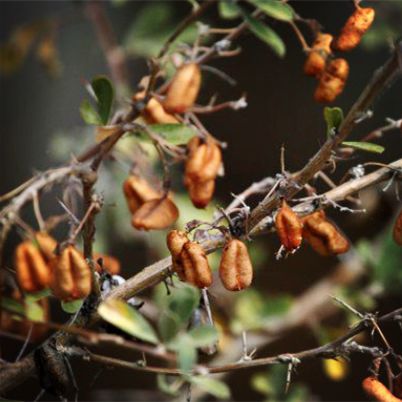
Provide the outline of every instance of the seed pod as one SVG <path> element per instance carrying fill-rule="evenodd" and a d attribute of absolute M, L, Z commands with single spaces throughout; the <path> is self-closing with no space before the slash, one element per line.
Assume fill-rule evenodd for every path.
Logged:
<path fill-rule="evenodd" d="M 402 246 L 402 210 L 401 210 L 395 222 L 393 230 L 393 236 L 394 240 L 398 245 Z"/>
<path fill-rule="evenodd" d="M 94 253 L 94 260 L 96 261 L 96 265 L 95 268 L 97 272 L 101 272 L 101 267 L 99 263 L 97 262 L 101 259 L 102 261 L 102 268 L 107 272 L 112 275 L 116 275 L 120 273 L 121 267 L 120 261 L 116 258 L 112 256 L 104 254 L 96 253 Z"/>
<path fill-rule="evenodd" d="M 146 105 L 141 108 L 141 115 L 147 123 L 152 124 L 177 124 L 180 122 L 171 114 L 167 113 L 160 102 L 156 98 L 151 98 Z M 140 102 L 144 100 L 145 94 L 144 90 L 143 91 L 133 96 L 133 100 L 136 102 Z"/>
<path fill-rule="evenodd" d="M 53 259 L 55 255 L 55 251 L 57 246 L 57 241 L 47 233 L 45 232 L 36 232 L 35 235 L 35 239 L 37 242 L 39 246 L 39 248 L 46 262 L 49 263 L 51 259 Z"/>
<path fill-rule="evenodd" d="M 92 277 L 90 268 L 82 254 L 73 246 L 69 245 L 62 251 L 60 256 L 57 259 L 53 260 L 53 268 L 52 289 L 55 296 L 64 301 L 69 301 L 86 297 L 90 294 L 92 285 Z"/>
<path fill-rule="evenodd" d="M 298 248 L 302 241 L 302 233 L 303 225 L 301 219 L 293 211 L 288 205 L 284 199 L 282 205 L 279 211 L 276 216 L 275 221 L 276 229 L 280 239 L 282 245 L 287 251 L 291 251 Z"/>
<path fill-rule="evenodd" d="M 151 200 L 144 203 L 134 214 L 132 218 L 132 224 L 136 229 L 153 230 L 158 230 L 167 228 L 175 222 L 179 216 L 179 212 L 176 205 L 174 203 L 170 198 L 165 197 Z"/>
<path fill-rule="evenodd" d="M 336 227 L 332 223 L 327 220 L 323 211 L 319 211 L 309 215 L 303 219 L 303 237 L 318 254 L 325 256 L 335 255 L 344 253 L 349 250 L 349 243 L 347 239 L 341 235 Z"/>
<path fill-rule="evenodd" d="M 241 241 L 237 239 L 231 239 L 226 244 L 223 250 L 219 270 L 219 276 L 224 286 L 227 290 L 234 291 L 242 290 L 250 286 L 253 276 L 253 268 L 246 245 Z"/>
<path fill-rule="evenodd" d="M 348 364 L 346 360 L 341 358 L 336 358 L 338 359 L 327 359 L 323 360 L 324 370 L 327 376 L 333 381 L 339 382 L 340 381 L 344 380 L 348 373 L 349 369 Z"/>
<path fill-rule="evenodd" d="M 173 78 L 168 90 L 166 98 L 163 104 L 165 110 L 171 113 L 183 113 L 192 107 L 198 95 L 201 83 L 201 74 L 199 66 L 193 62 L 185 65 L 178 69 L 178 70 Z"/>
<path fill-rule="evenodd" d="M 319 82 L 318 86 L 315 91 L 314 96 L 315 100 L 322 103 L 331 102 L 335 100 L 335 98 L 341 94 L 344 88 L 349 72 L 349 66 L 346 60 L 342 58 L 338 58 L 331 61 L 322 75 Z"/>
<path fill-rule="evenodd" d="M 23 290 L 27 292 L 37 292 L 46 288 L 49 286 L 51 279 L 51 269 L 46 263 L 39 249 L 30 241 L 25 241 L 17 246 L 15 256 L 15 263 L 17 274 L 18 283 Z"/>
<path fill-rule="evenodd" d="M 214 193 L 215 187 L 215 180 L 211 180 L 200 182 L 189 180 L 185 182 L 191 201 L 196 208 L 204 208 L 208 205 L 212 198 Z"/>
<path fill-rule="evenodd" d="M 401 400 L 393 395 L 388 388 L 387 388 L 379 381 L 374 377 L 368 377 L 363 380 L 362 385 L 363 389 L 369 397 L 373 398 L 377 401 L 382 402 L 401 402 Z"/>
<path fill-rule="evenodd" d="M 362 8 L 358 7 L 352 15 L 348 19 L 343 27 L 339 36 L 333 43 L 333 48 L 340 51 L 349 51 L 356 47 L 360 42 L 362 37 L 369 28 L 374 20 L 375 16 L 375 10 L 371 8 Z"/>
<path fill-rule="evenodd" d="M 204 288 L 209 287 L 212 283 L 212 273 L 204 249 L 197 243 L 190 241 L 184 244 L 183 249 L 179 257 L 183 268 L 183 280 L 199 288 Z"/>
<path fill-rule="evenodd" d="M 144 179 L 136 175 L 130 175 L 125 181 L 123 185 L 123 189 L 128 206 L 131 213 L 135 213 L 144 203 L 153 199 L 156 199 L 160 197 L 159 192 L 152 188 L 148 182 Z"/>
<path fill-rule="evenodd" d="M 187 236 L 184 232 L 176 230 L 171 230 L 167 236 L 167 245 L 172 257 L 172 263 L 173 271 L 176 272 L 181 280 L 185 281 L 185 277 L 183 267 L 181 262 L 180 255 L 182 251 L 184 246 L 189 240 Z"/>
<path fill-rule="evenodd" d="M 333 35 L 318 33 L 317 37 L 307 58 L 304 67 L 304 71 L 306 75 L 313 76 L 318 76 L 324 71 L 326 63 L 327 56 L 331 53 L 331 48 L 330 46 L 333 39 Z"/>

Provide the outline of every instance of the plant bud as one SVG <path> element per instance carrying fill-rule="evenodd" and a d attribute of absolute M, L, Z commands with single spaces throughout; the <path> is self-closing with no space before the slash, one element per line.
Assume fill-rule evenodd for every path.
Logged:
<path fill-rule="evenodd" d="M 362 8 L 358 7 L 352 15 L 348 19 L 343 27 L 339 36 L 334 42 L 333 45 L 334 49 L 341 51 L 349 51 L 356 47 L 360 42 L 362 37 L 369 28 L 374 20 L 375 16 L 375 10 L 371 8 Z"/>
<path fill-rule="evenodd" d="M 168 89 L 166 98 L 163 104 L 165 110 L 171 113 L 183 113 L 192 107 L 199 93 L 201 82 L 201 72 L 199 66 L 193 62 L 185 65 L 178 69 Z"/>
<path fill-rule="evenodd" d="M 302 241 L 302 233 L 303 225 L 300 219 L 297 215 L 288 205 L 284 199 L 282 205 L 279 211 L 276 216 L 275 221 L 276 229 L 280 239 L 282 245 L 287 251 L 291 251 L 298 248 Z"/>
<path fill-rule="evenodd" d="M 148 124 L 177 124 L 180 122 L 171 114 L 167 113 L 160 102 L 156 98 L 151 98 L 141 111 L 141 115 Z M 137 94 L 132 99 L 137 102 L 143 101 L 145 95 L 144 91 Z"/>
<path fill-rule="evenodd" d="M 371 376 L 364 379 L 362 383 L 362 387 L 368 396 L 379 402 L 401 402 L 401 400 L 393 395 L 388 388 L 387 388 L 379 381 L 374 377 Z"/>
<path fill-rule="evenodd" d="M 52 260 L 55 255 L 55 251 L 57 246 L 57 241 L 47 233 L 45 232 L 36 232 L 35 235 L 35 239 L 37 242 L 39 246 L 39 248 L 46 262 L 48 263 Z"/>
<path fill-rule="evenodd" d="M 37 292 L 46 288 L 49 286 L 51 279 L 51 269 L 45 261 L 39 249 L 30 241 L 25 241 L 17 246 L 15 256 L 15 263 L 18 282 L 21 288 L 22 289 L 27 292 Z"/>
<path fill-rule="evenodd" d="M 102 266 L 103 270 L 112 275 L 116 275 L 120 273 L 121 267 L 120 261 L 116 258 L 112 256 L 104 254 L 96 253 L 94 253 L 94 260 L 96 261 L 96 265 L 95 268 L 97 272 L 101 272 L 101 267 L 98 262 L 101 258 L 102 260 Z"/>
<path fill-rule="evenodd" d="M 311 50 L 306 60 L 304 67 L 304 71 L 306 75 L 313 76 L 318 76 L 324 71 L 327 57 L 331 52 L 330 46 L 333 39 L 333 35 L 319 33 L 318 34 Z"/>
<path fill-rule="evenodd" d="M 174 203 L 170 198 L 165 197 L 151 200 L 144 203 L 134 214 L 132 218 L 132 224 L 136 229 L 155 230 L 165 229 L 174 223 L 177 219 L 179 215 L 179 211 Z"/>
<path fill-rule="evenodd" d="M 184 246 L 189 240 L 185 232 L 180 231 L 176 230 L 171 230 L 167 236 L 167 245 L 172 257 L 172 265 L 173 271 L 177 273 L 177 274 L 181 280 L 185 281 L 185 277 L 183 267 L 181 262 L 180 255 L 182 251 Z"/>
<path fill-rule="evenodd" d="M 227 290 L 234 291 L 242 290 L 250 286 L 253 278 L 253 268 L 246 245 L 241 241 L 237 239 L 231 239 L 226 244 L 223 250 L 219 270 L 220 279 Z"/>
<path fill-rule="evenodd" d="M 393 230 L 393 236 L 394 240 L 398 245 L 402 246 L 402 210 L 401 210 L 395 222 Z"/>
<path fill-rule="evenodd" d="M 65 248 L 57 259 L 53 260 L 53 270 L 52 289 L 55 296 L 64 301 L 69 301 L 86 297 L 90 294 L 92 286 L 92 277 L 90 268 L 84 257 L 74 246 L 70 245 Z"/>
<path fill-rule="evenodd" d="M 179 257 L 183 268 L 183 280 L 199 288 L 204 288 L 209 287 L 212 283 L 212 273 L 207 258 L 206 254 L 202 246 L 197 243 L 190 241 L 184 244 L 183 249 Z"/>
<path fill-rule="evenodd" d="M 150 186 L 150 184 L 144 179 L 136 175 L 130 175 L 125 181 L 123 185 L 123 189 L 128 206 L 131 213 L 135 213 L 145 202 L 155 199 L 160 198 L 160 193 Z"/>
<path fill-rule="evenodd" d="M 341 254 L 347 252 L 349 249 L 349 243 L 347 239 L 341 235 L 336 227 L 332 223 L 327 220 L 323 211 L 319 211 L 307 216 L 303 220 L 304 225 L 303 228 L 303 237 L 317 253 L 323 256 L 327 256 Z"/>
<path fill-rule="evenodd" d="M 210 180 L 203 182 L 194 182 L 190 180 L 185 182 L 191 201 L 196 208 L 204 208 L 208 205 L 212 198 L 214 193 L 215 187 L 215 180 Z"/>
<path fill-rule="evenodd" d="M 349 66 L 346 60 L 341 58 L 338 58 L 330 62 L 321 77 L 317 88 L 314 94 L 314 97 L 317 102 L 325 103 L 328 102 L 333 102 L 337 96 L 341 94 L 344 88 L 349 72 Z"/>

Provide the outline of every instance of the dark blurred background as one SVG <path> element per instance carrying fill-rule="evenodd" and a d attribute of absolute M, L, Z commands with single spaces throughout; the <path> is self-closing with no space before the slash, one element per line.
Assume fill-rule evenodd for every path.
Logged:
<path fill-rule="evenodd" d="M 325 125 L 322 105 L 315 103 L 312 96 L 316 82 L 303 74 L 304 55 L 292 30 L 285 24 L 273 21 L 271 26 L 282 36 L 287 48 L 286 56 L 281 60 L 253 35 L 246 35 L 237 42 L 243 50 L 238 57 L 213 61 L 211 64 L 224 70 L 239 83 L 234 88 L 211 76 L 203 90 L 205 98 L 216 92 L 220 94 L 219 99 L 236 99 L 246 92 L 248 108 L 237 112 L 227 110 L 202 119 L 215 136 L 229 144 L 224 156 L 227 175 L 217 185 L 217 197 L 223 206 L 231 200 L 230 193 L 238 193 L 255 181 L 279 171 L 279 149 L 283 143 L 286 149 L 286 168 L 291 171 L 299 170 L 325 140 Z M 41 18 L 56 18 L 61 21 L 56 38 L 63 73 L 56 79 L 49 78 L 33 54 L 29 55 L 19 70 L 8 76 L 1 76 L 1 173 L 0 194 L 5 193 L 27 179 L 37 170 L 44 170 L 58 163 L 48 147 L 56 132 L 72 133 L 83 124 L 78 108 L 85 95 L 83 81 L 99 74 L 110 75 L 102 52 L 97 43 L 93 28 L 84 14 L 83 1 L 19 2 L 1 1 L 0 6 L 0 41 L 4 42 L 16 26 Z M 81 389 L 80 400 L 138 400 L 159 398 L 152 394 L 155 380 L 152 376 L 117 370 L 102 373 L 93 390 L 89 386 L 98 369 L 79 364 L 73 367 Z M 270 266 L 258 278 L 258 286 L 268 293 L 285 291 L 299 294 L 337 262 L 312 257 L 312 253 L 307 251 L 275 264 L 272 255 L 266 264 Z M 369 362 L 362 358 L 353 361 L 349 376 L 341 383 L 333 382 L 324 375 L 320 361 L 305 363 L 297 371 L 297 381 L 304 381 L 318 400 L 364 400 L 359 384 Z M 375 70 L 386 60 L 390 53 L 388 37 L 384 36 L 376 47 L 361 46 L 346 56 L 351 66 L 351 73 L 345 90 L 335 103 L 345 111 L 349 109 Z M 291 1 L 292 6 L 302 17 L 318 19 L 327 32 L 335 34 L 354 8 L 351 1 Z M 369 219 L 360 220 L 349 214 L 331 214 L 352 240 L 373 236 L 388 224 L 395 209 L 395 202 L 383 196 Z M 379 97 L 373 107 L 374 116 L 359 126 L 351 138 L 355 139 L 375 128 L 383 125 L 385 117 L 400 118 L 402 110 L 402 81 L 400 80 Z M 135 17 L 147 2 L 130 1 L 120 6 L 104 3 L 119 41 L 123 39 Z M 314 346 L 315 342 L 308 330 L 301 331 L 274 344 L 259 355 L 293 351 Z M 352 163 L 356 164 L 371 159 L 388 162 L 401 157 L 401 135 L 393 132 L 379 141 L 387 150 L 380 156 L 360 153 Z M 150 260 L 141 243 L 134 249 L 127 244 L 112 245 L 112 251 L 125 263 L 135 260 L 135 269 L 139 269 Z M 261 400 L 261 395 L 251 391 L 248 383 L 249 373 L 239 372 L 229 377 L 235 400 Z M 401 10 L 401 2 L 372 2 L 373 7 L 379 9 L 377 24 L 391 21 Z M 134 57 L 129 60 L 130 79 L 133 88 L 148 69 L 143 59 Z M 11 396 L 17 399 L 31 400 L 39 390 L 33 381 L 15 390 Z M 395 296 L 381 299 L 378 309 L 384 313 L 400 306 L 402 298 Z M 177 21 L 189 11 L 189 3 L 169 2 Z M 273 252 L 278 243 L 265 238 L 260 244 Z M 1 342 L 10 346 L 7 352 L 12 356 L 19 346 L 2 338 Z M 218 24 L 218 14 L 212 10 L 206 19 L 211 24 Z M 340 165 L 335 177 L 341 177 L 351 165 Z M 401 345 L 401 333 L 390 332 L 389 337 Z M 11 239 L 7 252 L 10 258 L 16 239 Z M 131 389 L 144 388 L 143 393 Z M 98 388 L 111 390 L 101 393 Z"/>

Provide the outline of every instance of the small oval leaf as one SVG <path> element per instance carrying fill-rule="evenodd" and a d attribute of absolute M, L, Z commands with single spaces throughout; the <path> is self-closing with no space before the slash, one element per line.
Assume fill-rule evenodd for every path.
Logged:
<path fill-rule="evenodd" d="M 228 386 L 223 382 L 209 377 L 203 376 L 194 376 L 189 378 L 189 381 L 193 384 L 197 386 L 204 391 L 220 399 L 230 399 L 230 390 Z"/>
<path fill-rule="evenodd" d="M 382 146 L 377 144 L 366 142 L 361 142 L 345 141 L 347 142 L 342 142 L 342 145 L 350 147 L 355 149 L 373 153 L 377 153 L 380 154 L 384 152 L 385 148 Z"/>
<path fill-rule="evenodd" d="M 210 346 L 214 344 L 218 341 L 218 333 L 215 327 L 209 325 L 205 325 L 194 328 L 187 333 L 191 338 L 194 346 L 199 347 L 203 347 Z"/>
<path fill-rule="evenodd" d="M 83 303 L 84 299 L 79 299 L 70 302 L 66 302 L 62 301 L 61 304 L 62 310 L 70 314 L 73 314 L 77 312 L 81 307 Z"/>
<path fill-rule="evenodd" d="M 239 17 L 240 13 L 238 7 L 231 1 L 220 1 L 218 4 L 219 15 L 224 19 L 234 19 Z"/>
<path fill-rule="evenodd" d="M 103 76 L 99 76 L 92 80 L 91 85 L 94 92 L 97 100 L 98 112 L 100 118 L 103 125 L 106 125 L 109 119 L 114 97 L 114 90 L 111 81 L 107 78 Z"/>
<path fill-rule="evenodd" d="M 80 114 L 85 123 L 92 125 L 101 125 L 102 123 L 100 118 L 97 112 L 91 104 L 87 99 L 84 99 L 81 104 L 80 107 Z"/>
<path fill-rule="evenodd" d="M 262 11 L 267 15 L 278 20 L 285 21 L 289 21 L 293 20 L 294 16 L 294 11 L 291 6 L 285 3 L 281 2 L 277 0 L 249 0 L 253 5 Z"/>
<path fill-rule="evenodd" d="M 335 134 L 339 128 L 343 120 L 343 112 L 341 108 L 337 107 L 325 107 L 324 110 L 324 118 L 327 124 L 327 136 L 329 136 Z"/>

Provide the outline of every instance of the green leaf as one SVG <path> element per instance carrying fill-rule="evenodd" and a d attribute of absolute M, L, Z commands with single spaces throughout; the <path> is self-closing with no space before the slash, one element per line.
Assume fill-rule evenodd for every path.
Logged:
<path fill-rule="evenodd" d="M 293 20 L 294 16 L 294 10 L 288 4 L 281 2 L 277 0 L 249 0 L 249 2 L 262 11 L 267 15 L 278 20 L 285 21 L 289 21 Z"/>
<path fill-rule="evenodd" d="M 208 325 L 205 325 L 194 328 L 188 332 L 188 334 L 192 340 L 194 346 L 198 347 L 202 347 L 209 346 L 215 344 L 218 340 L 218 333 L 215 327 Z"/>
<path fill-rule="evenodd" d="M 102 123 L 101 119 L 98 114 L 98 113 L 87 99 L 84 99 L 81 104 L 80 107 L 80 114 L 85 123 L 92 125 L 101 125 Z"/>
<path fill-rule="evenodd" d="M 1 308 L 13 313 L 23 316 L 25 315 L 25 310 L 23 304 L 11 298 L 7 297 L 1 297 Z"/>
<path fill-rule="evenodd" d="M 376 144 L 367 142 L 359 141 L 361 142 L 345 141 L 341 143 L 343 144 L 342 145 L 350 147 L 355 149 L 373 153 L 377 153 L 380 154 L 384 152 L 385 148 L 383 146 Z"/>
<path fill-rule="evenodd" d="M 159 343 L 157 336 L 154 330 L 151 326 L 139 312 L 124 301 L 116 299 L 111 299 L 100 304 L 98 308 L 99 315 L 106 321 L 112 324 L 118 328 L 141 340 L 155 344 Z"/>
<path fill-rule="evenodd" d="M 37 292 L 31 293 L 26 294 L 25 299 L 27 302 L 31 302 L 38 301 L 42 299 L 51 295 L 52 293 L 50 289 L 49 288 Z"/>
<path fill-rule="evenodd" d="M 226 19 L 234 19 L 239 17 L 241 13 L 240 12 L 238 7 L 231 1 L 226 1 L 222 0 L 224 1 L 219 1 L 218 6 L 219 14 L 221 18 Z"/>
<path fill-rule="evenodd" d="M 36 302 L 26 302 L 25 307 L 25 314 L 27 318 L 28 319 L 32 321 L 41 322 L 43 322 L 45 319 L 44 311 L 41 305 L 40 305 Z"/>
<path fill-rule="evenodd" d="M 186 334 L 182 334 L 176 345 L 174 350 L 178 353 L 178 363 L 181 371 L 185 372 L 189 372 L 194 366 L 197 360 L 197 352 L 195 347 L 192 342 L 192 339 L 187 336 Z"/>
<path fill-rule="evenodd" d="M 324 110 L 324 118 L 327 124 L 327 136 L 329 136 L 335 134 L 338 130 L 343 120 L 343 112 L 341 108 L 337 107 L 325 107 Z"/>
<path fill-rule="evenodd" d="M 178 315 L 171 311 L 167 310 L 162 312 L 158 321 L 158 328 L 161 335 L 164 341 L 168 342 L 172 340 L 176 336 L 180 329 L 182 323 Z"/>
<path fill-rule="evenodd" d="M 173 396 L 177 396 L 180 387 L 183 383 L 183 379 L 181 378 L 176 378 L 173 382 L 169 382 L 167 376 L 161 374 L 157 374 L 157 385 L 159 390 L 169 395 Z"/>
<path fill-rule="evenodd" d="M 268 373 L 257 373 L 251 377 L 251 385 L 254 390 L 264 395 L 268 396 L 272 394 L 273 390 L 273 389 L 268 377 Z"/>
<path fill-rule="evenodd" d="M 98 113 L 101 121 L 103 125 L 106 125 L 108 122 L 110 114 L 112 107 L 114 96 L 114 90 L 111 82 L 108 78 L 103 76 L 99 76 L 92 80 L 91 85 L 97 99 L 97 103 Z"/>
<path fill-rule="evenodd" d="M 84 299 L 80 299 L 69 302 L 66 302 L 62 301 L 61 304 L 62 309 L 66 312 L 70 314 L 73 314 L 77 312 L 81 307 L 84 301 Z"/>
<path fill-rule="evenodd" d="M 197 134 L 196 130 L 194 128 L 187 126 L 183 124 L 154 124 L 148 126 L 150 130 L 159 135 L 172 144 L 177 145 L 186 144 L 191 138 Z M 139 132 L 140 139 L 147 141 L 151 141 L 150 137 L 144 132 Z"/>
<path fill-rule="evenodd" d="M 283 57 L 285 55 L 286 49 L 285 45 L 281 38 L 279 37 L 277 33 L 264 23 L 245 13 L 243 13 L 243 16 L 248 25 L 250 30 L 260 39 L 268 45 L 279 57 Z"/>
<path fill-rule="evenodd" d="M 198 387 L 202 390 L 220 399 L 230 399 L 230 390 L 228 386 L 222 381 L 214 379 L 210 377 L 202 376 L 194 376 L 189 378 L 190 382 Z"/>

